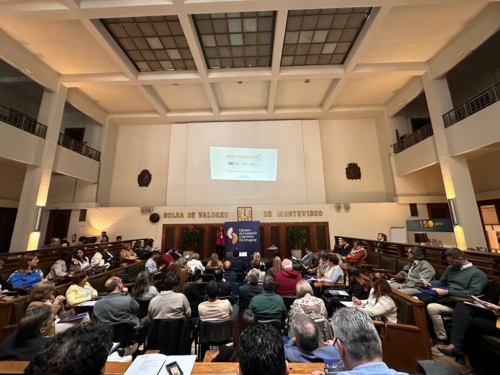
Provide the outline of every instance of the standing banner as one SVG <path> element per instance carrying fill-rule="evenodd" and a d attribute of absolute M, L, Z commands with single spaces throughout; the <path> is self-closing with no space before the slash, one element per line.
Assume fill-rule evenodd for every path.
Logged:
<path fill-rule="evenodd" d="M 239 222 L 226 222 L 224 228 L 227 235 L 225 243 L 225 249 L 226 257 L 230 252 L 232 257 L 232 252 L 236 247 L 239 251 L 241 256 L 253 256 L 253 253 L 260 250 L 260 221 L 241 221 Z"/>

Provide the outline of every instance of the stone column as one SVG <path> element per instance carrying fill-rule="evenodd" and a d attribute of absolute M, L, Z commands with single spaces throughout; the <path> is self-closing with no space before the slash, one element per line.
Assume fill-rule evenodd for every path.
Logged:
<path fill-rule="evenodd" d="M 37 206 L 45 207 L 47 199 L 55 156 L 58 145 L 58 140 L 65 103 L 67 88 L 61 84 L 59 84 L 56 91 L 52 92 L 47 90 L 44 91 L 38 117 L 38 121 L 47 126 L 47 130 L 44 149 L 39 167 L 32 165 L 28 165 L 26 172 L 18 209 L 15 225 L 10 248 L 10 252 L 18 251 L 33 250 L 38 248 L 40 237 L 40 232 L 34 232 L 38 210 Z"/>
<path fill-rule="evenodd" d="M 458 248 L 465 250 L 469 247 L 486 246 L 486 242 L 468 166 L 465 156 L 450 156 L 444 123 L 442 115 L 453 108 L 452 102 L 446 78 L 433 80 L 428 72 L 422 76 L 423 84 L 432 125 L 436 147 L 447 198 L 454 200 L 459 225 L 453 226 Z"/>

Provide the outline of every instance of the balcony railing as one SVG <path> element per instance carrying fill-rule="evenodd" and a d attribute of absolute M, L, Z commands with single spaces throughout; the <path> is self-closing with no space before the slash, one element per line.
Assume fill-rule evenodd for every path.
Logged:
<path fill-rule="evenodd" d="M 446 128 L 462 120 L 483 109 L 500 100 L 500 82 L 497 83 L 485 90 L 443 115 L 444 124 Z"/>
<path fill-rule="evenodd" d="M 433 136 L 433 131 L 431 123 L 425 125 L 415 132 L 411 134 L 403 136 L 404 138 L 397 143 L 392 145 L 395 155 L 410 147 L 432 136 Z"/>
<path fill-rule="evenodd" d="M 85 156 L 97 161 L 100 161 L 101 152 L 94 149 L 80 142 L 61 133 L 60 132 L 59 137 L 58 144 L 61 146 L 71 150 Z"/>
<path fill-rule="evenodd" d="M 41 124 L 35 119 L 28 116 L 14 109 L 10 108 L 0 105 L 0 121 L 1 121 L 42 138 L 45 139 L 47 128 L 45 125 Z"/>

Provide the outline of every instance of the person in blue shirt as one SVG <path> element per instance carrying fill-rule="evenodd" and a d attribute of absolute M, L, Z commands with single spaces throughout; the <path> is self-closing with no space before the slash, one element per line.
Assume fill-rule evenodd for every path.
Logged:
<path fill-rule="evenodd" d="M 292 324 L 294 336 L 285 343 L 285 357 L 290 362 L 316 362 L 327 359 L 336 360 L 340 360 L 339 352 L 335 346 L 331 345 L 321 346 L 320 348 L 318 341 L 319 336 L 318 329 L 314 321 L 310 316 L 303 314 L 299 314 L 294 317 Z"/>
<path fill-rule="evenodd" d="M 18 288 L 24 288 L 27 290 L 31 290 L 41 281 L 43 277 L 43 273 L 37 266 L 39 261 L 36 254 L 27 254 L 22 257 L 20 262 L 19 269 L 12 274 L 7 281 L 11 283 L 13 287 Z"/>
<path fill-rule="evenodd" d="M 332 345 L 337 347 L 341 359 L 345 367 L 348 371 L 339 372 L 338 375 L 408 375 L 408 374 L 391 369 L 382 361 L 382 347 L 380 339 L 371 317 L 365 312 L 359 309 L 346 308 L 337 310 L 334 315 L 331 322 L 332 323 L 336 338 Z M 324 371 L 313 371 L 311 375 L 324 375 Z"/>

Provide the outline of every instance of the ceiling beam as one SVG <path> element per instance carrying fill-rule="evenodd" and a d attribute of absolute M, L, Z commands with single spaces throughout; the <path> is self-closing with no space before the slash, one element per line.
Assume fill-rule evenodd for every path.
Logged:
<path fill-rule="evenodd" d="M 334 79 L 330 85 L 330 86 L 321 104 L 322 110 L 324 112 L 328 112 L 332 106 L 335 99 L 338 95 L 339 93 L 346 83 L 346 79 Z"/>
<path fill-rule="evenodd" d="M 414 77 L 409 81 L 400 89 L 386 102 L 385 107 L 385 112 L 387 117 L 391 117 L 395 116 L 398 112 L 419 95 L 424 91 L 422 82 L 421 77 Z"/>
<path fill-rule="evenodd" d="M 107 125 L 108 116 L 108 112 L 87 96 L 79 90 L 74 88 L 67 89 L 66 101 L 70 103 L 74 107 L 103 126 Z"/>
<path fill-rule="evenodd" d="M 166 116 L 167 112 L 167 109 L 161 98 L 157 94 L 152 86 L 146 86 L 138 85 L 137 88 L 139 91 L 152 106 L 158 113 L 162 117 Z"/>
<path fill-rule="evenodd" d="M 275 24 L 273 47 L 272 59 L 271 74 L 272 78 L 269 86 L 268 97 L 268 112 L 271 113 L 274 111 L 278 82 L 278 77 L 280 69 L 282 51 L 284 42 L 287 19 L 288 10 L 281 10 L 277 12 Z"/>

